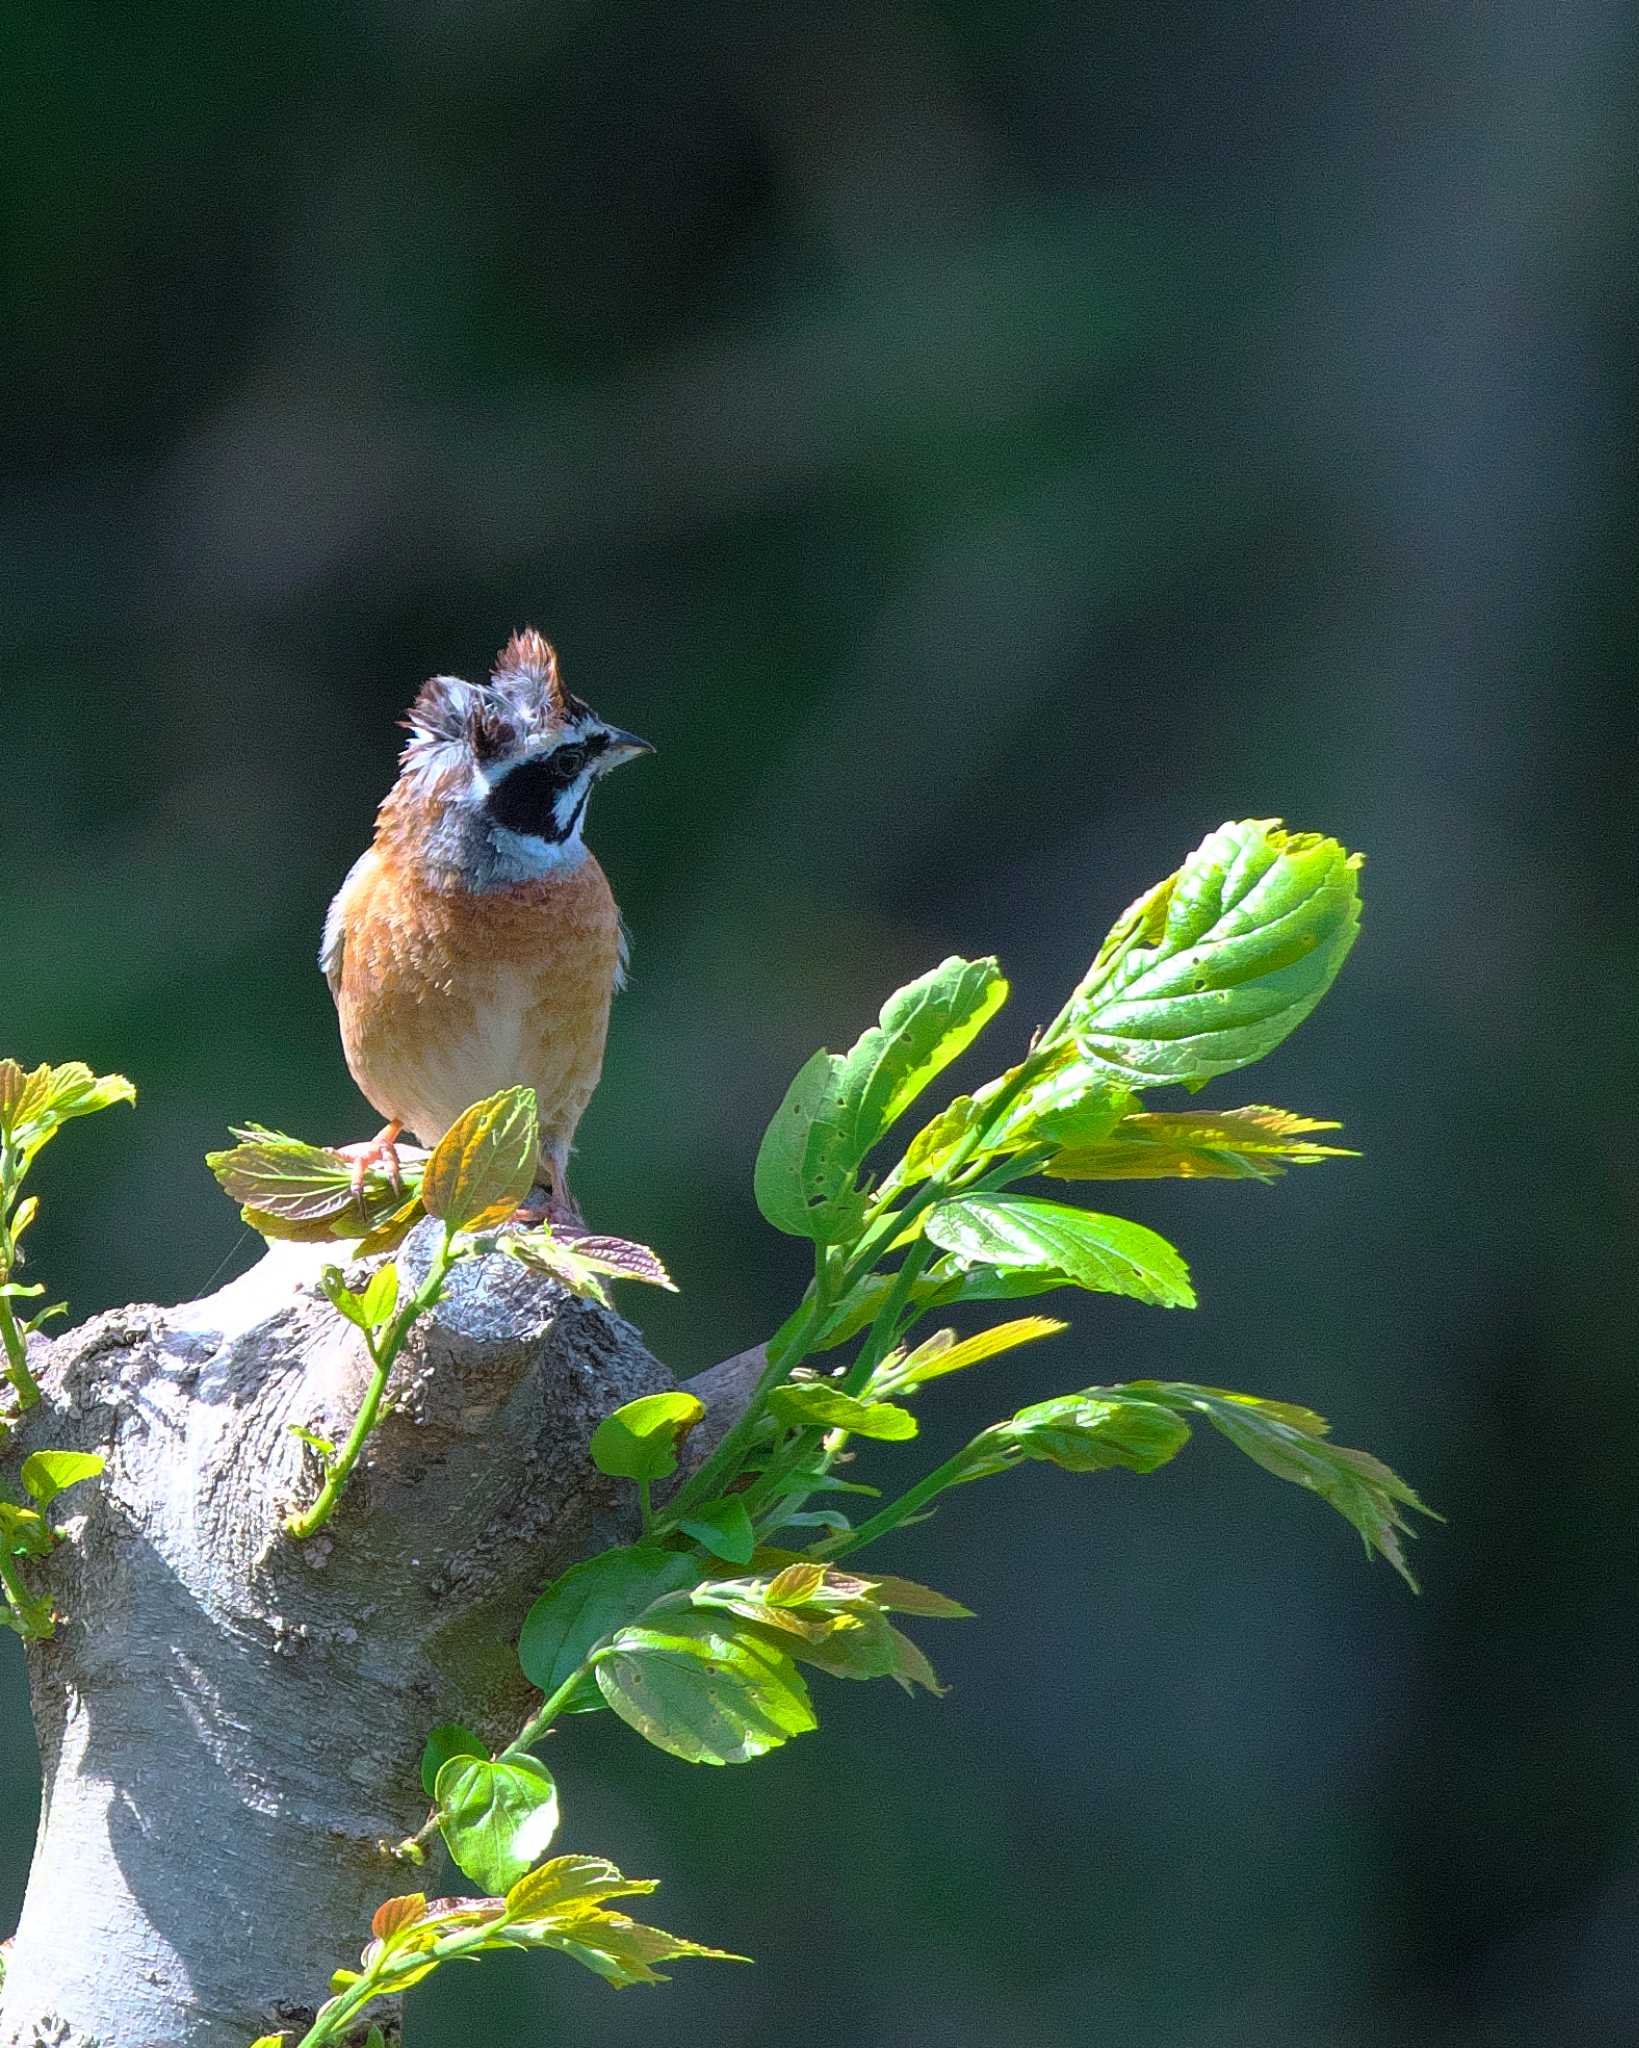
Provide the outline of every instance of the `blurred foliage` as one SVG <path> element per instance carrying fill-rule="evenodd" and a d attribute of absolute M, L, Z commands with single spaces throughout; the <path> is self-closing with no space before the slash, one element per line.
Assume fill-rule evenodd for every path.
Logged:
<path fill-rule="evenodd" d="M 729 8 L 427 0 L 142 9 L 17 0 L 0 77 L 6 347 L 0 1042 L 30 1062 L 73 1052 L 137 1080 L 142 1111 L 99 1128 L 101 1161 L 47 1200 L 31 1248 L 78 1308 L 191 1295 L 248 1252 L 200 1159 L 232 1121 L 364 1136 L 313 954 L 323 913 L 392 775 L 395 718 L 428 672 L 477 670 L 512 626 L 539 623 L 592 703 L 660 743 L 660 760 L 602 793 L 591 824 L 636 942 L 575 1184 L 595 1225 L 658 1246 L 684 1292 L 643 1307 L 650 1341 L 685 1371 L 764 1334 L 803 1272 L 752 1205 L 755 1138 L 809 1047 L 850 1042 L 887 988 L 949 951 L 1006 953 L 1019 1019 L 1048 1015 L 1084 932 L 1217 818 L 1269 811 L 1371 848 L 1372 926 L 1339 994 L 1269 1069 L 1269 1090 L 1342 1120 L 1366 1159 L 1302 1186 L 1134 1185 L 1134 1208 L 1196 1247 L 1197 1318 L 1102 1301 L 1076 1312 L 1089 1377 L 1233 1382 L 1249 1329 L 1287 1383 L 1409 1470 L 1452 1518 L 1424 1547 L 1421 1604 L 1373 1574 L 1234 1459 L 1095 1492 L 1060 1474 L 945 1517 L 940 1581 L 982 1614 L 945 1658 L 948 1704 L 845 1698 L 825 1734 L 729 1784 L 579 1727 L 566 1848 L 596 1841 L 665 1880 L 672 1916 L 762 1958 L 755 1972 L 700 1974 L 636 2009 L 504 1960 L 426 2001 L 420 2037 L 765 2040 L 1062 2044 L 1098 2034 L 1127 2048 L 1627 2041 L 1634 1993 L 1635 1184 L 1626 1131 L 1636 973 L 1633 758 L 1631 24 L 1612 6 L 1429 11 L 1408 0 L 1155 10 L 965 0 Z M 5 1779 L 7 1899 L 21 1896 L 34 1792 L 20 1767 Z M 994 1367 L 1022 1403 L 1052 1387 L 1030 1352 Z M 959 1382 L 946 1409 L 952 1447 L 986 1415 Z M 1019 1730 L 1014 1762 L 984 1732 L 1003 1707 Z"/>

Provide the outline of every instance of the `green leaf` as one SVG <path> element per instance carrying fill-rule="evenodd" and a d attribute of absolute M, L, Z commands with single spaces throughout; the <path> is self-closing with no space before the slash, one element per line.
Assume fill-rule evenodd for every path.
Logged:
<path fill-rule="evenodd" d="M 961 1055 L 1005 1002 L 1010 989 L 994 957 L 973 961 L 952 957 L 890 997 L 882 1009 L 878 1025 L 869 1028 L 842 1060 L 837 1083 L 846 1160 L 856 1169 L 871 1148 L 937 1074 Z"/>
<path fill-rule="evenodd" d="M 841 1093 L 842 1060 L 825 1050 L 815 1053 L 794 1079 L 762 1140 L 754 1170 L 754 1192 L 761 1213 L 770 1224 L 784 1233 L 824 1243 L 843 1242 L 857 1233 L 864 1214 L 864 1198 L 853 1185 L 857 1161 L 850 1157 L 852 1121 L 844 1111 Z"/>
<path fill-rule="evenodd" d="M 714 1556 L 734 1564 L 750 1563 L 756 1547 L 755 1531 L 743 1500 L 731 1494 L 704 1504 L 691 1515 L 679 1523 L 679 1527 L 701 1544 Z"/>
<path fill-rule="evenodd" d="M 1051 1063 L 1002 1110 L 984 1135 L 987 1151 L 1009 1152 L 1041 1144 L 1090 1144 L 1102 1138 L 1136 1103 L 1130 1090 L 1112 1078 L 1106 1069 L 1079 1056 L 1073 1043 L 1067 1041 L 1051 1057 Z M 976 1105 L 985 1114 L 1008 1076 L 978 1092 Z"/>
<path fill-rule="evenodd" d="M 289 1432 L 314 1451 L 326 1465 L 335 1458 L 337 1448 L 334 1441 L 302 1425 L 292 1423 L 287 1425 Z"/>
<path fill-rule="evenodd" d="M 973 1611 L 954 1600 L 916 1582 L 892 1575 L 872 1574 L 872 1596 L 884 1609 L 933 1618 L 974 1618 Z"/>
<path fill-rule="evenodd" d="M 0 1539 L 11 1553 L 22 1556 L 47 1556 L 53 1548 L 52 1535 L 41 1514 L 35 1508 L 25 1508 L 0 1499 Z"/>
<path fill-rule="evenodd" d="M 897 1392 L 918 1388 L 932 1380 L 965 1369 L 1017 1347 L 1062 1333 L 1069 1325 L 1059 1320 L 1034 1315 L 993 1326 L 959 1341 L 952 1329 L 939 1330 L 882 1374 L 885 1382 Z"/>
<path fill-rule="evenodd" d="M 1055 1275 L 1089 1290 L 1113 1293 L 1165 1307 L 1194 1306 L 1195 1298 L 1183 1258 L 1162 1236 L 1134 1222 L 1029 1197 L 968 1195 L 940 1203 L 928 1212 L 925 1223 L 926 1237 L 969 1267 L 988 1265 L 1042 1276 Z"/>
<path fill-rule="evenodd" d="M 908 1409 L 889 1403 L 864 1401 L 827 1382 L 791 1382 L 774 1389 L 768 1397 L 768 1409 L 781 1421 L 797 1427 L 840 1428 L 863 1437 L 889 1441 L 905 1441 L 917 1434 L 918 1422 Z"/>
<path fill-rule="evenodd" d="M 539 1127 L 535 1090 L 519 1086 L 499 1092 L 468 1109 L 443 1136 L 427 1162 L 420 1195 L 429 1214 L 443 1221 L 450 1231 L 478 1231 L 505 1223 L 532 1192 L 539 1169 Z"/>
<path fill-rule="evenodd" d="M 1311 1133 L 1339 1129 L 1335 1122 L 1307 1118 L 1281 1109 L 1258 1105 L 1214 1113 L 1128 1114 L 1097 1143 L 1069 1145 L 1040 1169 L 1048 1177 L 1069 1180 L 1192 1177 L 1274 1179 L 1289 1166 L 1359 1155 L 1344 1148 L 1314 1143 Z"/>
<path fill-rule="evenodd" d="M 827 1568 L 820 1562 L 798 1558 L 781 1568 L 769 1581 L 766 1591 L 766 1602 L 771 1607 L 799 1606 L 807 1604 L 824 1588 L 827 1580 Z"/>
<path fill-rule="evenodd" d="M 523 1263 L 552 1275 L 577 1293 L 594 1298 L 602 1297 L 601 1279 L 633 1279 L 674 1292 L 677 1288 L 657 1254 L 646 1246 L 620 1238 L 588 1234 L 560 1240 L 549 1228 L 505 1238 L 504 1248 Z"/>
<path fill-rule="evenodd" d="M 375 1328 L 387 1322 L 392 1316 L 397 1306 L 400 1292 L 400 1277 L 396 1262 L 389 1261 L 375 1273 L 363 1293 L 361 1305 L 367 1328 Z"/>
<path fill-rule="evenodd" d="M 435 1727 L 427 1738 L 421 1759 L 420 1772 L 422 1786 L 429 1799 L 435 1798 L 438 1774 L 444 1765 L 455 1757 L 487 1757 L 489 1753 L 487 1744 L 475 1733 L 461 1724 L 450 1722 Z"/>
<path fill-rule="evenodd" d="M 421 1922 L 425 1916 L 428 1902 L 424 1892 L 393 1896 L 376 1909 L 371 1921 L 371 1936 L 386 1947 L 390 1947 Z"/>
<path fill-rule="evenodd" d="M 1169 1407 L 1105 1390 L 1090 1390 L 1029 1405 L 984 1436 L 1026 1457 L 1082 1472 L 1119 1467 L 1142 1473 L 1153 1471 L 1176 1455 L 1191 1435 L 1188 1426 Z"/>
<path fill-rule="evenodd" d="M 663 1626 L 623 1628 L 596 1664 L 597 1685 L 614 1711 L 648 1741 L 682 1760 L 720 1765 L 751 1760 L 817 1725 L 807 1689 L 790 1658 L 782 1650 L 742 1632 L 725 1629 L 720 1616 L 701 1612 L 666 1617 Z"/>
<path fill-rule="evenodd" d="M 862 1600 L 850 1611 L 838 1616 L 827 1630 L 800 1635 L 782 1633 L 776 1638 L 764 1635 L 796 1660 L 835 1677 L 858 1681 L 890 1676 L 908 1692 L 917 1684 L 938 1695 L 945 1691 L 922 1649 L 891 1624 L 880 1608 Z"/>
<path fill-rule="evenodd" d="M 21 1470 L 22 1485 L 43 1510 L 66 1488 L 103 1473 L 106 1460 L 100 1455 L 61 1450 L 41 1450 L 31 1454 L 24 1460 Z"/>
<path fill-rule="evenodd" d="M 372 1226 L 357 1240 L 354 1255 L 361 1260 L 396 1251 L 426 1214 L 418 1188 L 395 1207 L 370 1199 L 367 1188 L 367 1204 Z M 337 1238 L 352 1234 L 344 1227 L 348 1219 L 344 1215 L 333 1232 Z M 245 1219 L 256 1227 L 248 1213 Z"/>
<path fill-rule="evenodd" d="M 349 1290 L 340 1269 L 332 1264 L 321 1268 L 319 1279 L 321 1290 L 332 1305 L 343 1318 L 361 1330 L 367 1330 L 372 1326 L 365 1313 L 363 1297 Z"/>
<path fill-rule="evenodd" d="M 487 1947 L 523 1947 L 555 1949 L 582 1964 L 616 1988 L 665 1981 L 664 1974 L 654 1967 L 657 1963 L 691 1957 L 743 1961 L 748 1959 L 696 1944 L 598 1907 L 568 1907 L 561 1912 L 526 1920 L 508 1921 Z"/>
<path fill-rule="evenodd" d="M 1410 1509 L 1439 1519 L 1388 1466 L 1364 1451 L 1331 1444 L 1323 1437 L 1327 1424 L 1310 1410 L 1219 1390 L 1169 1383 L 1134 1383 L 1145 1392 L 1201 1414 L 1242 1451 L 1270 1473 L 1315 1492 L 1358 1530 L 1368 1551 L 1383 1555 L 1415 1592 L 1418 1585 L 1407 1564 L 1401 1540 L 1415 1533 L 1401 1509 Z"/>
<path fill-rule="evenodd" d="M 1075 1034 L 1083 1051 L 1135 1086 L 1174 1082 L 1195 1086 L 1266 1055 L 1306 1017 L 1330 985 L 1358 934 L 1358 860 L 1329 837 L 1283 832 L 1277 819 L 1228 823 L 1208 837 L 1170 881 L 1151 892 L 1117 928 L 1077 995 L 1072 1014 Z"/>
<path fill-rule="evenodd" d="M 359 1206 L 353 1188 L 353 1163 L 340 1152 L 272 1134 L 257 1134 L 227 1151 L 208 1154 L 206 1162 L 229 1197 L 246 1208 L 283 1223 L 321 1223 Z M 383 1175 L 377 1180 L 377 1194 L 390 1191 Z"/>
<path fill-rule="evenodd" d="M 641 1545 L 612 1549 L 568 1569 L 539 1595 L 525 1619 L 518 1644 L 519 1661 L 529 1682 L 550 1697 L 578 1670 L 593 1646 L 635 1619 L 655 1600 L 691 1585 L 699 1576 L 699 1560 L 674 1551 Z"/>
<path fill-rule="evenodd" d="M 705 1414 L 704 1404 L 688 1393 L 674 1391 L 643 1396 L 624 1404 L 597 1426 L 590 1443 L 591 1457 L 599 1470 L 609 1476 L 634 1480 L 655 1480 L 668 1476 L 676 1469 L 681 1441 Z"/>
<path fill-rule="evenodd" d="M 534 1759 L 516 1758 L 503 1762 L 457 1754 L 444 1763 L 436 1776 L 434 1796 L 443 1816 L 439 1826 L 456 1866 L 488 1893 L 502 1894 L 540 1859 L 558 1825 L 558 1800 L 551 1774 Z"/>
<path fill-rule="evenodd" d="M 507 1920 L 529 1921 L 564 1916 L 598 1905 L 613 1897 L 647 1894 L 657 1889 L 658 1880 L 634 1880 L 624 1877 L 615 1865 L 603 1858 L 573 1855 L 555 1858 L 528 1873 L 509 1889 L 505 1899 Z"/>
<path fill-rule="evenodd" d="M 981 1131 L 983 1156 L 1011 1154 L 1040 1145 L 1087 1144 L 1101 1138 L 1133 1104 L 1134 1096 L 1102 1067 L 1084 1058 L 1071 1040 L 1031 1057 L 1038 1070 L 1002 1108 L 999 1099 L 1018 1085 L 1024 1066 L 1013 1067 L 971 1095 L 957 1097 L 914 1138 L 898 1173 L 902 1184 L 930 1178 L 944 1169 L 960 1140 Z"/>
<path fill-rule="evenodd" d="M 135 1104 L 137 1091 L 124 1075 L 95 1076 L 89 1067 L 79 1061 L 52 1068 L 45 1106 L 50 1118 L 59 1123 L 98 1112 L 116 1104 Z"/>

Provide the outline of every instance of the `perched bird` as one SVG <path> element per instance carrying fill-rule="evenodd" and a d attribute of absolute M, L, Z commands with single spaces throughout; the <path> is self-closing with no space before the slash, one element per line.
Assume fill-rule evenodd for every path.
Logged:
<path fill-rule="evenodd" d="M 377 1140 L 355 1153 L 357 1183 L 379 1161 L 398 1179 L 397 1140 L 403 1130 L 431 1147 L 470 1104 L 511 1085 L 533 1086 L 541 1115 L 542 1212 L 556 1222 L 579 1221 L 567 1184 L 567 1164 L 576 1128 L 600 1077 L 611 998 L 624 976 L 625 939 L 609 883 L 581 837 L 591 790 L 607 771 L 653 748 L 603 721 L 564 687 L 553 648 L 533 629 L 516 633 L 500 652 L 488 685 L 437 675 L 424 685 L 405 722 L 411 732 L 397 782 L 380 807 L 373 845 L 353 866 L 329 911 L 319 960 L 336 999 L 347 1064 L 362 1093 L 387 1121 Z"/>

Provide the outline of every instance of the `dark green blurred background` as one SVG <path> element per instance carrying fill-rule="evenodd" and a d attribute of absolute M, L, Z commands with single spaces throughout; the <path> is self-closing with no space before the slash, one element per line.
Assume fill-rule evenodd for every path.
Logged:
<path fill-rule="evenodd" d="M 1142 1187 L 1123 1205 L 1180 1238 L 1204 1299 L 1192 1317 L 1087 1299 L 1071 1336 L 953 1383 L 929 1430 L 940 1446 L 1023 1400 L 1094 1380 L 1160 1373 L 1302 1399 L 1396 1463 L 1451 1519 L 1419 1545 L 1420 1602 L 1317 1505 L 1207 1441 L 1149 1481 L 1030 1472 L 961 1493 L 890 1560 L 971 1600 L 979 1623 L 922 1632 L 955 1690 L 942 1704 L 829 1685 L 821 1733 L 745 1771 L 691 1771 L 597 1721 L 561 1741 L 566 1843 L 664 1878 L 663 1924 L 757 1955 L 620 2001 L 567 1966 L 503 1961 L 416 1994 L 417 2042 L 750 2043 L 1484 2048 L 1639 2040 L 1632 1037 L 1634 1010 L 1632 16 L 1620 5 L 1230 4 L 526 5 L 514 0 L 137 7 L 14 0 L 0 34 L 7 339 L 0 1038 L 6 1051 L 128 1070 L 143 1098 L 52 1152 L 35 1255 L 80 1311 L 198 1293 L 243 1243 L 200 1155 L 247 1116 L 332 1139 L 367 1134 L 313 957 L 322 916 L 393 774 L 397 715 L 430 671 L 477 672 L 514 625 L 546 629 L 574 686 L 661 751 L 599 799 L 592 832 L 634 930 L 635 958 L 576 1182 L 593 1221 L 662 1247 L 685 1291 L 627 1303 L 680 1373 L 765 1334 L 802 1283 L 802 1249 L 761 1226 L 749 1190 L 757 1134 L 802 1057 L 853 1037 L 886 991 L 952 949 L 1001 952 L 1017 992 L 992 1041 L 1012 1057 L 1121 906 L 1223 817 L 1277 813 L 1368 850 L 1366 936 L 1333 997 L 1266 1069 L 1212 1093 L 1341 1116 L 1366 1158 L 1260 1186 Z M 37 1789 L 12 1646 L 0 1917 L 21 1898 Z"/>

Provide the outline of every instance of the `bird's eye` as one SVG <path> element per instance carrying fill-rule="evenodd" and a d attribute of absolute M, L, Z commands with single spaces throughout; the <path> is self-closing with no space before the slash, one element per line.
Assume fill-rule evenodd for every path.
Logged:
<path fill-rule="evenodd" d="M 553 756 L 553 767 L 565 780 L 572 780 L 580 773 L 587 760 L 587 747 L 578 743 L 564 746 L 556 750 Z"/>

